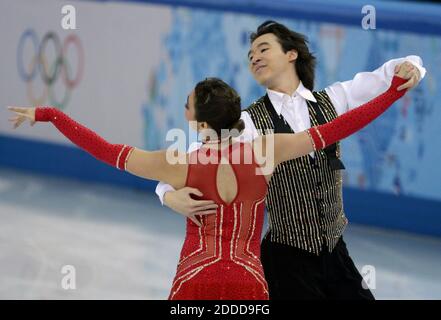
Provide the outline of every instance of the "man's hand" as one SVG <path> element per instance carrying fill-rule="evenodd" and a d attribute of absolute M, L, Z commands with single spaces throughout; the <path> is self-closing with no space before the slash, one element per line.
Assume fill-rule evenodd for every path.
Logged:
<path fill-rule="evenodd" d="M 196 217 L 198 215 L 203 215 L 212 214 L 216 213 L 218 205 L 212 200 L 195 200 L 191 198 L 191 194 L 198 196 L 202 196 L 202 193 L 198 189 L 187 187 L 174 191 L 169 191 L 165 193 L 164 198 L 164 202 L 168 207 L 193 221 L 197 225 L 200 227 L 202 225 Z"/>
<path fill-rule="evenodd" d="M 419 70 L 411 63 L 406 61 L 396 66 L 394 70 L 396 74 L 400 69 L 406 71 L 406 75 L 403 79 L 408 79 L 408 81 L 396 89 L 399 91 L 405 89 L 411 90 L 413 88 L 419 83 L 421 76 Z"/>

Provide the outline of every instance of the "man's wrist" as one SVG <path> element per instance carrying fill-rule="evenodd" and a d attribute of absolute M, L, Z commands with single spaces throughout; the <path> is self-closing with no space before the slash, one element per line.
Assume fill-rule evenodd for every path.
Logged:
<path fill-rule="evenodd" d="M 169 193 L 173 192 L 173 190 L 168 190 L 164 192 L 162 199 L 162 204 L 168 207 L 168 201 L 167 194 L 171 194 Z"/>
<path fill-rule="evenodd" d="M 170 185 L 165 184 L 163 183 L 159 183 L 156 189 L 156 193 L 158 196 L 162 205 L 164 205 L 164 199 L 165 193 L 166 193 L 170 191 L 175 191 L 175 189 Z"/>

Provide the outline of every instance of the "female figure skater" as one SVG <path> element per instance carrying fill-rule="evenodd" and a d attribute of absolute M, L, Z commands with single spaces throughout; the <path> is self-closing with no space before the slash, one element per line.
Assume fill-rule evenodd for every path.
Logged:
<path fill-rule="evenodd" d="M 119 169 L 144 178 L 163 181 L 178 189 L 186 186 L 199 189 L 203 194 L 200 199 L 212 199 L 219 205 L 216 214 L 201 216 L 201 226 L 187 218 L 187 232 L 169 299 L 268 299 L 268 289 L 260 259 L 260 243 L 267 185 L 272 173 L 263 171 L 262 163 L 258 163 L 257 159 L 270 141 L 274 143 L 274 154 L 262 154 L 268 159 L 272 157 L 271 161 L 266 161 L 265 166 L 274 168 L 280 163 L 323 148 L 358 131 L 383 113 L 390 105 L 404 94 L 406 90 L 398 91 L 397 87 L 407 81 L 402 78 L 405 73 L 402 67 L 394 77 L 388 90 L 373 100 L 340 116 L 333 121 L 295 134 L 279 134 L 258 136 L 252 143 L 243 143 L 230 136 L 221 138 L 221 129 L 245 129 L 240 118 L 241 111 L 240 98 L 234 90 L 221 80 L 213 78 L 199 82 L 188 98 L 186 115 L 189 120 L 196 120 L 196 130 L 202 134 L 204 143 L 201 148 L 188 154 L 172 153 L 179 158 L 186 159 L 185 163 L 170 164 L 167 160 L 167 150 L 147 151 L 123 144 L 111 144 L 92 131 L 75 121 L 58 109 L 51 107 L 21 108 L 8 107 L 18 115 L 12 119 L 15 128 L 28 119 L 33 126 L 35 122 L 52 122 L 58 130 L 75 144 L 100 160 Z M 215 131 L 220 140 L 214 140 L 204 133 L 211 129 Z"/>

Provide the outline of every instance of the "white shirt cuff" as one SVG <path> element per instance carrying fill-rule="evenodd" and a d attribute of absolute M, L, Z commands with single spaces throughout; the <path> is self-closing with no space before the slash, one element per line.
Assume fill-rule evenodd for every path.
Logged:
<path fill-rule="evenodd" d="M 175 191 L 175 190 L 171 185 L 163 183 L 164 182 L 159 182 L 157 186 L 155 191 L 158 196 L 160 200 L 162 205 L 164 205 L 164 196 L 166 192 L 171 191 Z"/>

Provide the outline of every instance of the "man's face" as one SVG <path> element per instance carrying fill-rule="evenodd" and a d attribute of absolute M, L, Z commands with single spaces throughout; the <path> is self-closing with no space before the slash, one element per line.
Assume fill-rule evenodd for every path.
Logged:
<path fill-rule="evenodd" d="M 284 53 L 282 48 L 276 36 L 272 32 L 261 36 L 255 39 L 252 44 L 248 55 L 250 71 L 257 82 L 264 86 L 269 87 L 273 81 L 283 73 L 288 72 L 292 72 L 293 64 L 292 62 L 297 58 L 297 52 L 294 50 Z"/>

